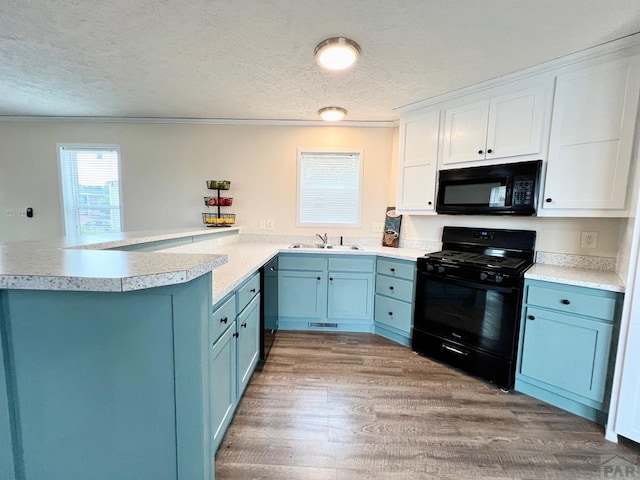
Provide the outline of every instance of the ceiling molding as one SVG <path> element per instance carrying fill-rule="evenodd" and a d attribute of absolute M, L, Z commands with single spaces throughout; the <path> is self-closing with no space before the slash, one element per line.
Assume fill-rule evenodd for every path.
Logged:
<path fill-rule="evenodd" d="M 0 116 L 0 122 L 55 122 L 78 123 L 128 123 L 151 124 L 183 124 L 208 125 L 265 126 L 304 127 L 343 127 L 390 128 L 398 126 L 398 121 L 345 121 L 335 122 L 296 120 L 268 120 L 189 118 L 164 118 L 142 117 L 89 117 L 67 116 Z"/>
<path fill-rule="evenodd" d="M 580 62 L 586 61 L 607 55 L 617 53 L 629 49 L 640 49 L 640 32 L 625 37 L 555 59 L 479 83 L 458 89 L 433 97 L 405 105 L 394 109 L 397 114 L 404 114 L 428 106 L 444 102 L 457 97 L 506 84 L 515 81 L 539 75 Z"/>

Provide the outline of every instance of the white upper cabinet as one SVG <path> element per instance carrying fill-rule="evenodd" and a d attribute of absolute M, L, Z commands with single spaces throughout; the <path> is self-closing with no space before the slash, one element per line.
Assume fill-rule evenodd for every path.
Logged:
<path fill-rule="evenodd" d="M 435 197 L 437 165 L 441 110 L 434 110 L 418 115 L 408 116 L 400 120 L 399 144 L 397 210 L 406 213 L 430 214 L 435 212 Z"/>
<path fill-rule="evenodd" d="M 442 166 L 480 160 L 489 160 L 534 155 L 539 158 L 542 153 L 543 143 L 543 127 L 545 116 L 545 85 L 539 85 L 534 87 L 498 96 L 482 101 L 447 109 L 445 119 Z"/>
<path fill-rule="evenodd" d="M 627 210 L 626 197 L 640 87 L 640 55 L 561 74 L 557 76 L 547 167 L 543 199 L 538 214 L 546 216 L 624 216 Z"/>

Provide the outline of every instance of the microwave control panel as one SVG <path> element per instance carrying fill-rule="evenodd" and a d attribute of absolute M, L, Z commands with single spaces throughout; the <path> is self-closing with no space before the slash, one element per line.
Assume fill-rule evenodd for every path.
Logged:
<path fill-rule="evenodd" d="M 527 205 L 534 205 L 535 183 L 533 179 L 525 177 L 520 179 L 516 177 L 513 184 L 512 206 Z"/>

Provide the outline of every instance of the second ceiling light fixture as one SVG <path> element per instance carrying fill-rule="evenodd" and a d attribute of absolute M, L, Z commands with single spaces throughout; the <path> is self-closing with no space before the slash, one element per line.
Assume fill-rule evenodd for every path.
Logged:
<path fill-rule="evenodd" d="M 357 61 L 361 51 L 360 47 L 356 42 L 345 37 L 333 37 L 320 42 L 316 47 L 314 53 L 318 65 L 328 70 L 337 71 L 348 69 Z M 347 111 L 343 107 L 324 107 L 317 112 L 323 120 L 330 121 L 335 121 L 342 120 L 346 115 Z"/>

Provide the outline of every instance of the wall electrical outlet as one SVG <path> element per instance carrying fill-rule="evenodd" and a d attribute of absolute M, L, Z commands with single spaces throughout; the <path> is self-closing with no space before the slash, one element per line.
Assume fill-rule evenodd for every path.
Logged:
<path fill-rule="evenodd" d="M 266 229 L 269 231 L 273 231 L 275 227 L 274 220 L 275 219 L 266 219 Z"/>
<path fill-rule="evenodd" d="M 17 211 L 17 215 L 18 217 L 22 217 L 26 218 L 27 216 L 26 209 L 18 209 Z"/>
<path fill-rule="evenodd" d="M 581 245 L 580 243 L 581 248 L 586 248 L 593 249 L 597 248 L 598 238 L 598 232 L 582 232 L 581 235 Z"/>
<path fill-rule="evenodd" d="M 384 223 L 380 222 L 374 222 L 372 226 L 372 231 L 378 233 L 382 233 L 384 229 Z"/>
<path fill-rule="evenodd" d="M 10 217 L 15 217 L 16 215 L 16 210 L 11 208 L 5 208 L 5 216 Z"/>
<path fill-rule="evenodd" d="M 266 219 L 260 219 L 259 222 L 259 230 L 266 230 Z"/>

